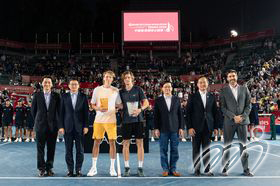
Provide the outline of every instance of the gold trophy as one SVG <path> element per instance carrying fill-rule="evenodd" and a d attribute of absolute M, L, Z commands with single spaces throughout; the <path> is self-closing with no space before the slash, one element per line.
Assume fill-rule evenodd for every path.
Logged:
<path fill-rule="evenodd" d="M 108 112 L 108 98 L 100 98 L 100 105 L 101 103 L 100 108 L 102 110 L 107 110 Z"/>

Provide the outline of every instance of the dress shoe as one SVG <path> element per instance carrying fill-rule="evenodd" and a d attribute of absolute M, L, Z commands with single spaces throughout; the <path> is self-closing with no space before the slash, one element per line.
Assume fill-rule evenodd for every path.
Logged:
<path fill-rule="evenodd" d="M 68 177 L 74 177 L 73 171 L 68 171 L 67 176 Z"/>
<path fill-rule="evenodd" d="M 46 175 L 51 177 L 54 176 L 54 171 L 53 173 L 52 169 L 49 170 L 48 169 Z"/>
<path fill-rule="evenodd" d="M 162 172 L 162 176 L 165 177 L 167 177 L 169 175 L 167 171 L 163 171 L 165 172 Z"/>
<path fill-rule="evenodd" d="M 214 176 L 214 174 L 210 171 L 208 171 L 204 173 L 206 174 L 204 175 L 209 176 Z"/>
<path fill-rule="evenodd" d="M 171 174 L 176 177 L 180 177 L 181 175 L 179 172 L 173 171 Z"/>
<path fill-rule="evenodd" d="M 225 169 L 223 169 L 222 174 L 222 176 L 228 176 L 227 170 Z"/>
<path fill-rule="evenodd" d="M 199 177 L 201 175 L 200 171 L 195 171 L 194 176 Z"/>
<path fill-rule="evenodd" d="M 255 175 L 249 171 L 244 171 L 243 175 L 245 176 L 252 177 Z"/>
<path fill-rule="evenodd" d="M 83 175 L 81 171 L 76 171 L 76 176 L 79 177 L 83 177 Z"/>
<path fill-rule="evenodd" d="M 39 170 L 38 176 L 40 177 L 44 177 L 45 175 L 45 170 Z"/>

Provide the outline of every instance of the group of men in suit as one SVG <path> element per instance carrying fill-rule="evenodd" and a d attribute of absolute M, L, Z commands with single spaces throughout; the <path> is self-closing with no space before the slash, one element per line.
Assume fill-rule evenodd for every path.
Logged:
<path fill-rule="evenodd" d="M 39 170 L 39 176 L 53 176 L 54 172 L 52 171 L 56 144 L 57 131 L 64 135 L 65 140 L 66 156 L 65 155 L 68 171 L 67 176 L 71 177 L 74 176 L 74 168 L 77 176 L 83 176 L 81 170 L 84 158 L 83 153 L 83 135 L 87 134 L 89 125 L 88 116 L 88 101 L 86 95 L 78 91 L 79 87 L 79 82 L 75 79 L 69 80 L 69 86 L 70 92 L 61 96 L 51 91 L 52 85 L 51 77 L 45 76 L 42 81 L 43 91 L 35 94 L 32 103 L 32 113 L 35 123 L 35 128 L 37 139 L 37 167 Z M 106 131 L 110 142 L 110 156 L 111 160 L 110 173 L 111 176 L 116 176 L 114 165 L 116 150 L 115 144 L 116 136 L 116 111 L 122 108 L 123 112 L 122 132 L 124 139 L 123 150 L 125 166 L 124 176 L 130 176 L 129 159 L 129 146 L 132 135 L 136 136 L 138 155 L 138 176 L 144 176 L 143 167 L 144 154 L 143 145 L 143 111 L 149 106 L 148 101 L 143 91 L 140 87 L 133 85 L 134 77 L 132 72 L 128 71 L 122 74 L 122 79 L 125 86 L 120 91 L 111 85 L 115 75 L 112 71 L 107 71 L 103 73 L 103 85 L 96 88 L 94 91 L 91 102 L 92 106 L 97 113 L 94 123 L 94 132 L 93 136 L 94 142 L 92 154 L 92 166 L 87 176 L 93 176 L 97 174 L 97 170 L 96 165 L 99 152 L 99 145 Z M 229 166 L 230 148 L 235 133 L 237 133 L 240 144 L 241 159 L 245 176 L 253 176 L 248 167 L 248 153 L 246 152 L 247 126 L 250 122 L 248 117 L 250 112 L 250 93 L 246 87 L 237 84 L 237 72 L 232 70 L 227 73 L 227 78 L 229 85 L 224 87 L 221 91 L 220 99 L 221 107 L 224 117 L 224 141 L 225 145 L 222 163 L 223 166 L 222 175 L 227 176 Z M 214 95 L 208 92 L 208 81 L 206 77 L 200 77 L 197 84 L 198 91 L 189 97 L 187 108 L 188 113 L 186 122 L 189 134 L 192 138 L 194 173 L 195 176 L 200 176 L 200 147 L 202 146 L 202 156 L 204 167 L 204 173 L 209 176 L 214 176 L 210 164 L 210 136 L 212 132 L 217 133 L 217 110 L 216 99 Z M 159 137 L 160 151 L 160 160 L 163 171 L 162 176 L 166 177 L 170 175 L 177 176 L 182 176 L 176 169 L 176 164 L 179 158 L 178 148 L 179 142 L 179 138 L 184 136 L 184 131 L 185 123 L 179 98 L 172 94 L 172 82 L 165 82 L 162 86 L 162 96 L 156 99 L 154 107 L 154 132 L 155 136 Z M 74 140 L 76 149 L 76 165 L 74 165 L 73 154 L 73 150 Z M 45 153 L 44 154 L 45 145 L 47 145 L 47 160 L 44 159 Z M 168 161 L 168 147 L 170 143 L 170 157 Z"/>
<path fill-rule="evenodd" d="M 250 124 L 249 117 L 251 108 L 250 99 L 250 94 L 248 88 L 237 83 L 237 72 L 234 70 L 230 70 L 227 74 L 227 78 L 228 84 L 221 90 L 220 99 L 221 109 L 224 116 L 224 146 L 222 162 L 222 175 L 227 177 L 230 163 L 230 149 L 235 133 L 237 133 L 240 149 L 241 160 L 243 168 L 243 174 L 246 176 L 253 176 L 253 173 L 251 173 L 248 165 L 248 158 L 249 156 L 246 150 L 247 130 L 247 125 Z M 187 107 L 187 118 L 186 123 L 189 135 L 192 137 L 192 142 L 194 173 L 195 176 L 200 176 L 201 174 L 200 168 L 201 164 L 201 146 L 202 148 L 202 161 L 204 165 L 204 173 L 208 176 L 214 176 L 214 174 L 211 170 L 210 159 L 210 138 L 213 131 L 216 136 L 218 132 L 218 115 L 217 104 L 215 96 L 208 91 L 208 87 L 209 83 L 207 77 L 199 77 L 197 84 L 198 91 L 189 97 Z M 160 137 L 160 147 L 161 165 L 163 169 L 163 176 L 173 175 L 174 176 L 180 176 L 181 174 L 176 171 L 176 163 L 179 158 L 178 149 L 179 137 L 183 136 L 184 122 L 181 111 L 179 98 L 171 94 L 172 88 L 172 84 L 168 82 L 164 83 L 162 88 L 163 96 L 156 99 L 154 111 L 155 117 L 155 136 Z M 170 142 L 170 159 L 168 162 L 168 145 Z"/>
<path fill-rule="evenodd" d="M 53 169 L 52 171 L 53 166 L 58 128 L 60 133 L 64 134 L 65 141 L 66 155 L 65 157 L 68 169 L 67 176 L 73 176 L 74 167 L 73 154 L 73 143 L 75 140 L 76 154 L 76 163 L 75 170 L 77 176 L 82 176 L 81 169 L 84 157 L 83 152 L 83 135 L 88 132 L 88 103 L 86 95 L 78 91 L 79 87 L 79 82 L 75 79 L 71 79 L 69 82 L 69 86 L 70 92 L 65 94 L 60 97 L 60 95 L 51 91 L 52 86 L 53 86 L 51 77 L 45 76 L 42 81 L 43 91 L 41 92 L 35 93 L 32 102 L 32 108 L 31 108 L 35 123 L 35 128 L 37 143 L 37 167 L 39 171 L 39 176 L 53 176 L 54 174 Z M 45 146 L 47 146 L 47 159 L 45 162 Z"/>

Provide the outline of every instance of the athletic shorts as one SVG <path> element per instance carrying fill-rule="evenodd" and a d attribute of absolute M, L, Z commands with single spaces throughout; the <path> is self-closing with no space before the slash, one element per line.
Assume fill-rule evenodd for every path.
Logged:
<path fill-rule="evenodd" d="M 19 128 L 17 129 L 21 128 L 25 128 L 25 125 L 23 121 L 20 121 L 15 123 L 16 128 Z"/>
<path fill-rule="evenodd" d="M 128 140 L 132 138 L 133 135 L 136 139 L 143 139 L 144 135 L 144 123 L 140 122 L 135 122 L 137 123 L 123 123 L 121 127 L 122 135 L 122 136 L 124 140 Z"/>
<path fill-rule="evenodd" d="M 12 122 L 10 122 L 2 121 L 2 125 L 5 127 L 12 126 Z"/>
<path fill-rule="evenodd" d="M 27 122 L 26 125 L 26 129 L 31 130 L 33 130 L 34 126 L 34 122 Z"/>
<path fill-rule="evenodd" d="M 94 125 L 93 139 L 103 139 L 105 134 L 106 131 L 109 140 L 116 140 L 117 138 L 117 127 L 116 123 L 94 123 L 93 127 Z"/>

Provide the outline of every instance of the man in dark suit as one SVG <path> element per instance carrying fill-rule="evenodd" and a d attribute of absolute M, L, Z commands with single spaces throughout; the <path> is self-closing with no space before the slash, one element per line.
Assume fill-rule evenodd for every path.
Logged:
<path fill-rule="evenodd" d="M 237 72 L 234 70 L 230 70 L 227 74 L 227 80 L 229 83 L 229 85 L 224 87 L 221 91 L 220 98 L 221 105 L 221 109 L 224 115 L 224 144 L 225 146 L 223 156 L 222 164 L 223 166 L 222 175 L 228 176 L 228 173 L 227 173 L 230 162 L 229 160 L 230 154 L 230 149 L 235 133 L 237 133 L 239 144 L 240 142 L 240 150 L 241 160 L 243 168 L 244 174 L 246 176 L 253 176 L 253 173 L 250 172 L 248 165 L 248 158 L 249 156 L 246 150 L 247 132 L 247 125 L 250 124 L 249 116 L 251 109 L 251 102 L 250 104 L 251 97 L 248 88 L 244 86 L 238 85 L 237 80 Z"/>
<path fill-rule="evenodd" d="M 42 80 L 43 91 L 34 94 L 34 97 L 32 103 L 32 115 L 34 119 L 34 125 L 36 134 L 37 144 L 37 167 L 39 170 L 39 177 L 46 176 L 53 176 L 54 172 L 52 171 L 54 159 L 56 143 L 57 134 L 58 130 L 59 110 L 60 106 L 60 98 L 59 94 L 51 91 L 52 85 L 53 87 L 51 76 L 45 76 Z M 47 143 L 47 162 L 44 158 L 45 154 L 44 148 Z"/>
<path fill-rule="evenodd" d="M 194 94 L 190 97 L 187 106 L 187 125 L 190 136 L 192 136 L 193 156 L 194 169 L 195 169 L 194 176 L 200 176 L 200 149 L 201 145 L 203 153 L 202 152 L 203 163 L 205 168 L 204 173 L 209 176 L 215 175 L 210 171 L 210 152 L 209 154 L 210 148 L 210 139 L 213 129 L 215 134 L 219 131 L 217 131 L 218 128 L 216 119 L 217 117 L 217 106 L 215 96 L 207 91 L 208 87 L 208 79 L 205 77 L 200 77 L 197 84 L 199 90 Z"/>
<path fill-rule="evenodd" d="M 60 118 L 59 127 L 59 133 L 64 134 L 66 153 L 65 157 L 68 169 L 67 177 L 73 177 L 74 166 L 73 153 L 73 144 L 75 140 L 76 152 L 76 167 L 75 165 L 76 176 L 79 177 L 83 176 L 81 172 L 82 165 L 84 158 L 83 134 L 87 134 L 89 125 L 88 114 L 89 111 L 88 100 L 85 94 L 79 92 L 79 81 L 73 78 L 69 81 L 69 85 L 70 92 L 65 94 L 61 98 Z"/>
<path fill-rule="evenodd" d="M 155 136 L 160 138 L 160 147 L 161 165 L 163 169 L 162 176 L 167 177 L 165 176 L 172 175 L 178 177 L 182 175 L 176 171 L 176 164 L 179 158 L 178 148 L 179 142 L 179 136 L 182 138 L 184 135 L 183 129 L 185 124 L 181 108 L 180 99 L 176 96 L 172 96 L 172 84 L 169 82 L 165 82 L 162 88 L 163 94 L 164 95 L 156 99 L 154 109 L 154 125 L 155 129 L 154 132 Z M 170 142 L 170 161 L 168 161 L 168 150 L 169 140 Z"/>

